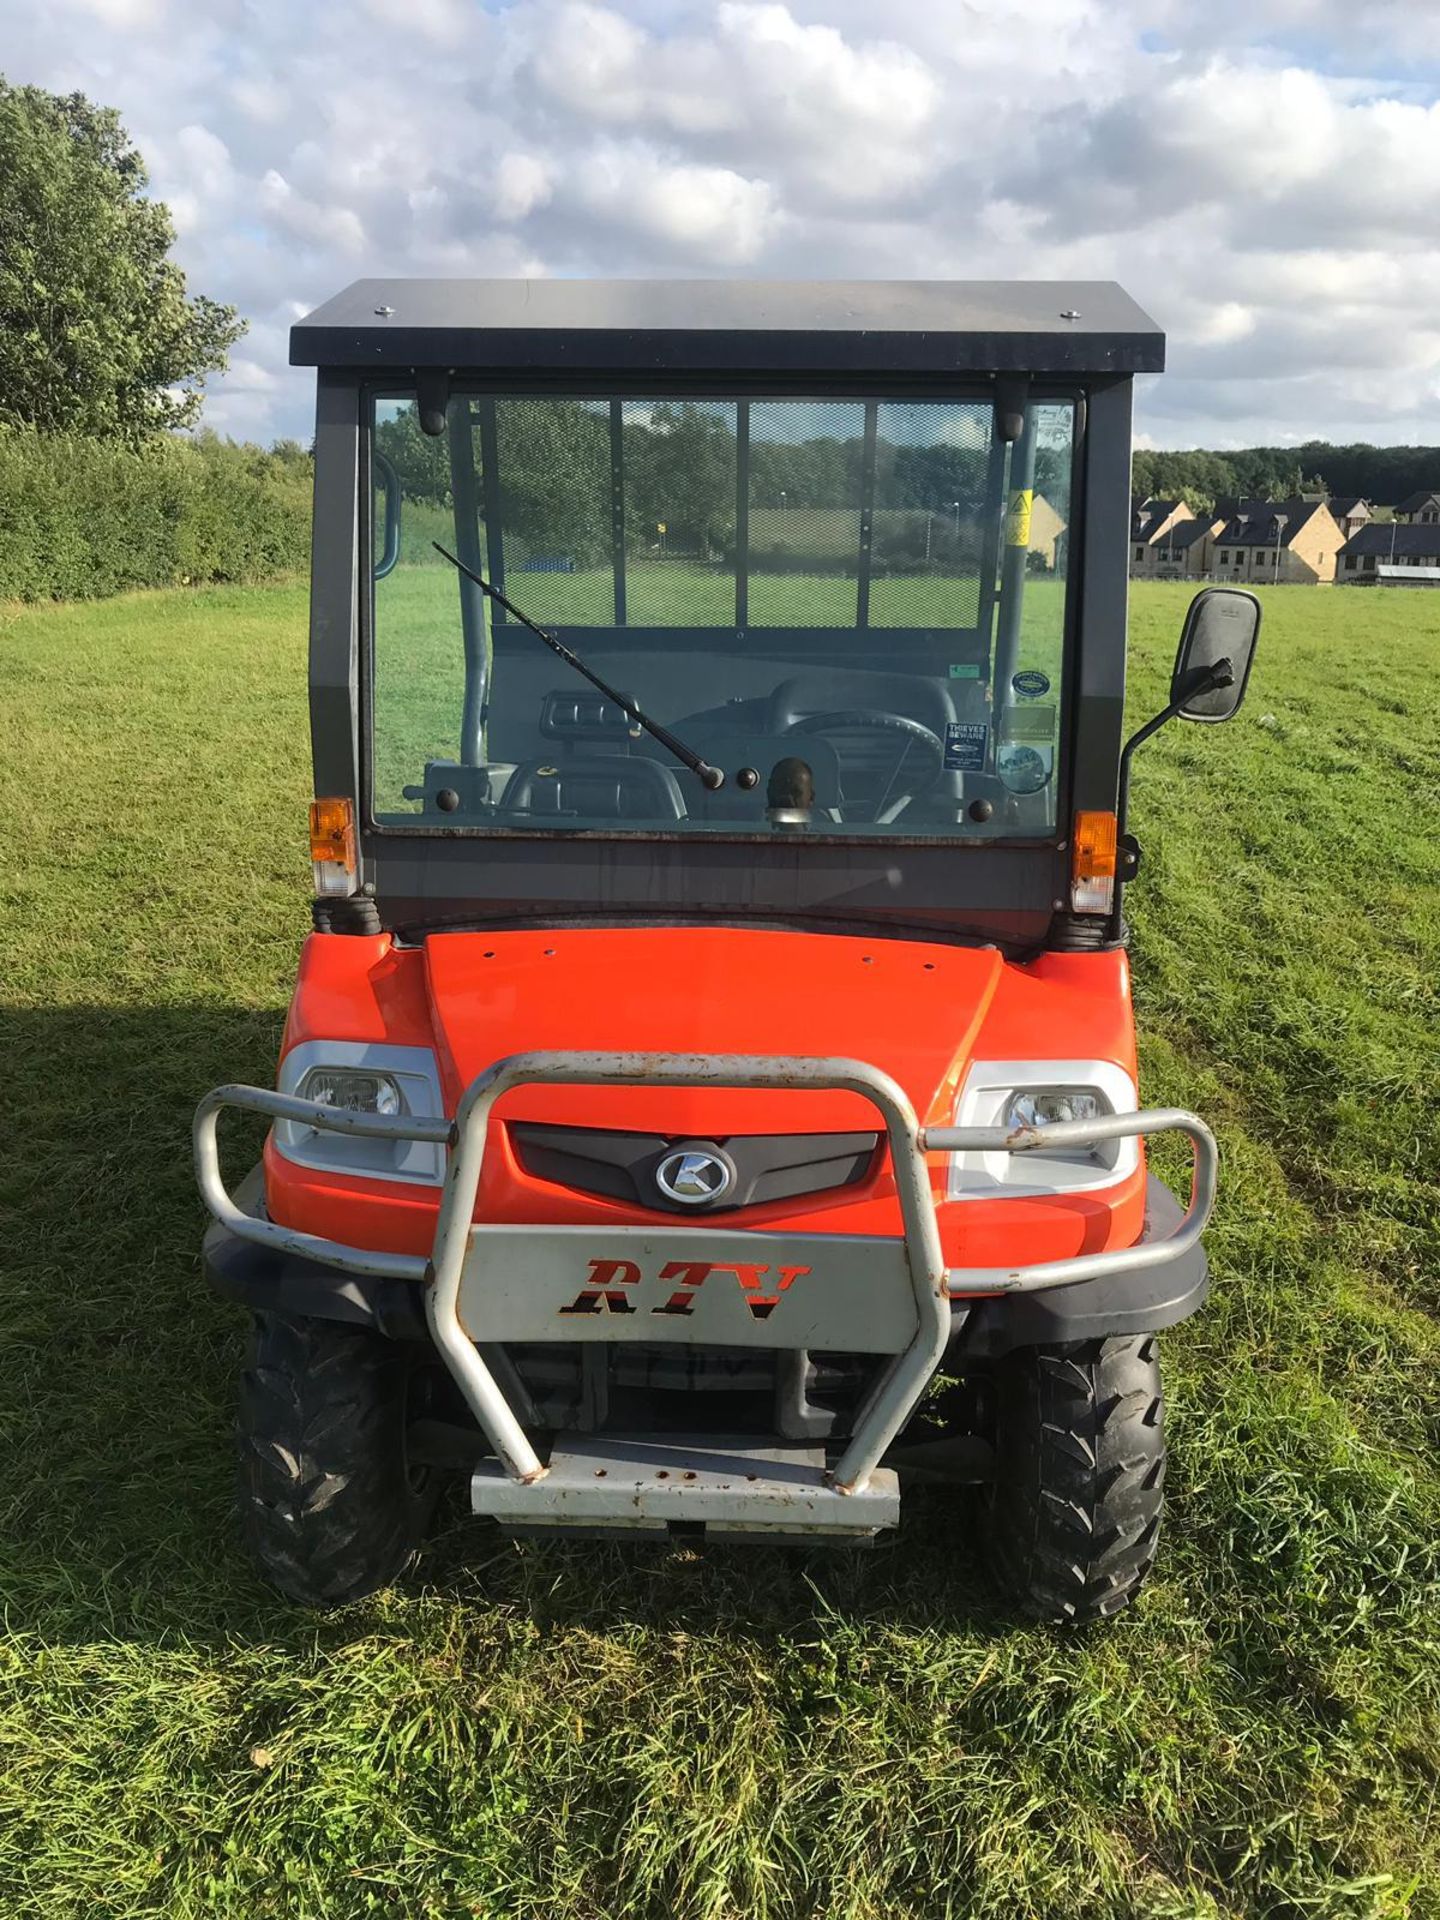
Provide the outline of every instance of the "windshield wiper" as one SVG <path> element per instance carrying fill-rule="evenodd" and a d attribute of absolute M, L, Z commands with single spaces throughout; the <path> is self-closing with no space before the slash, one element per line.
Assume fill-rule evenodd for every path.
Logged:
<path fill-rule="evenodd" d="M 725 781 L 724 771 L 708 763 L 663 726 L 647 717 L 634 702 L 615 690 L 554 635 L 529 618 L 503 593 L 438 543 L 431 541 L 434 548 L 455 567 L 614 703 L 696 776 L 708 791 L 717 791 Z"/>

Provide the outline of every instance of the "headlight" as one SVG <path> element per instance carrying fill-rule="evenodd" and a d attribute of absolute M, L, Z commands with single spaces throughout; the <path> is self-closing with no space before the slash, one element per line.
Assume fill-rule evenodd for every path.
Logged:
<path fill-rule="evenodd" d="M 279 1090 L 344 1112 L 434 1118 L 444 1113 L 436 1056 L 429 1048 L 342 1041 L 308 1041 L 290 1050 L 280 1062 Z M 287 1160 L 309 1169 L 430 1185 L 441 1184 L 444 1172 L 444 1150 L 432 1142 L 380 1140 L 337 1133 L 304 1122 L 276 1121 L 273 1132 L 274 1145 Z"/>
<path fill-rule="evenodd" d="M 306 1073 L 297 1090 L 300 1097 L 344 1111 L 394 1116 L 407 1111 L 403 1094 L 395 1078 L 389 1074 L 362 1069 L 315 1067 Z"/>
<path fill-rule="evenodd" d="M 1072 1121 L 1082 1122 L 1137 1110 L 1137 1091 L 1129 1074 L 1111 1061 L 1066 1061 L 976 1061 L 969 1070 L 957 1104 L 955 1125 L 970 1127 L 1036 1128 L 1042 1135 L 1040 1144 L 1023 1152 L 963 1152 L 949 1156 L 948 1198 L 969 1200 L 1083 1192 L 1112 1186 L 1134 1172 L 1140 1161 L 1135 1137 L 1084 1146 L 1046 1146 L 1043 1137 L 1046 1126 Z"/>
<path fill-rule="evenodd" d="M 1055 1123 L 1093 1120 L 1113 1111 L 1095 1090 L 1081 1088 L 1025 1089 L 1014 1094 L 1005 1111 L 1004 1124 L 1039 1129 Z"/>

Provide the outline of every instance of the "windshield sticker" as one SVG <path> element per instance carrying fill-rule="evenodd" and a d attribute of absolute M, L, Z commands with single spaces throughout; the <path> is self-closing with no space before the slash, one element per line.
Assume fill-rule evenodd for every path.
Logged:
<path fill-rule="evenodd" d="M 953 680 L 978 680 L 981 676 L 981 669 L 979 663 L 973 662 L 955 663 L 951 662 L 948 670 L 949 678 Z"/>
<path fill-rule="evenodd" d="M 997 772 L 1007 789 L 1019 795 L 1040 792 L 1049 782 L 1053 766 L 1053 755 L 1048 748 L 1043 749 L 1021 743 L 1011 743 L 1001 746 L 997 756 Z"/>
<path fill-rule="evenodd" d="M 1049 692 L 1051 683 L 1048 676 L 1040 671 L 1022 671 L 1014 674 L 1011 683 L 1014 690 L 1022 699 L 1039 698 Z"/>
<path fill-rule="evenodd" d="M 1005 710 L 1001 724 L 1002 737 L 1006 740 L 1029 741 L 1051 741 L 1055 738 L 1057 710 L 1053 703 L 1042 706 L 1009 707 Z"/>
<path fill-rule="evenodd" d="M 950 722 L 946 725 L 945 734 L 944 767 L 945 771 L 978 771 L 984 769 L 989 728 L 987 723 Z"/>
<path fill-rule="evenodd" d="M 1017 489 L 1012 495 L 1007 519 L 1006 544 L 1013 548 L 1028 548 L 1030 541 L 1034 494 L 1032 489 Z"/>

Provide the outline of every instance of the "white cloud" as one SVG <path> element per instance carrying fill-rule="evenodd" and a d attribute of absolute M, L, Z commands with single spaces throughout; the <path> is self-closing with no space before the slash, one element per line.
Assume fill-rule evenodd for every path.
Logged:
<path fill-rule="evenodd" d="M 75 10 L 91 15 L 105 26 L 113 28 L 122 33 L 129 33 L 158 26 L 167 8 L 167 0 L 68 0 Z"/>
<path fill-rule="evenodd" d="M 312 0 L 302 9 L 267 0 L 56 0 L 7 19 L 6 73 L 119 107 L 177 220 L 179 257 L 195 289 L 238 304 L 253 326 L 205 416 L 226 431 L 309 433 L 310 381 L 285 366 L 289 323 L 358 274 L 678 274 L 1119 278 L 1170 332 L 1170 373 L 1140 393 L 1141 429 L 1158 443 L 1385 434 L 1440 439 L 1440 12 L 1426 0 L 994 0 L 631 0 Z"/>
<path fill-rule="evenodd" d="M 529 153 L 515 152 L 501 156 L 495 178 L 495 209 L 497 217 L 507 222 L 523 220 L 550 199 L 554 190 L 553 170 L 546 161 Z"/>
<path fill-rule="evenodd" d="M 667 165 L 649 149 L 612 147 L 596 151 L 585 167 L 578 194 L 587 208 L 622 226 L 628 226 L 700 264 L 743 265 L 753 262 L 762 251 L 775 219 L 772 191 L 764 181 L 746 179 L 726 168 Z"/>
<path fill-rule="evenodd" d="M 364 228 L 358 216 L 349 208 L 323 205 L 299 192 L 274 168 L 267 170 L 259 185 L 259 206 L 284 233 L 295 239 L 340 255 L 359 255 L 365 250 L 366 238 Z"/>
<path fill-rule="evenodd" d="M 441 46 L 453 46 L 463 39 L 474 16 L 474 9 L 464 0 L 362 0 L 361 11 L 383 26 L 393 27 L 414 33 Z"/>
<path fill-rule="evenodd" d="M 721 0 L 711 33 L 653 34 L 614 11 L 583 0 L 564 0 L 552 9 L 540 9 L 548 30 L 534 38 L 529 75 L 541 95 L 585 120 L 609 126 L 645 127 L 657 137 L 683 137 L 743 170 L 769 158 L 830 200 L 878 200 L 922 180 L 931 161 L 927 138 L 941 99 L 940 86 L 920 55 L 891 41 L 852 41 L 831 25 L 801 23 L 786 5 Z"/>
<path fill-rule="evenodd" d="M 226 390 L 235 393 L 273 393 L 279 384 L 276 375 L 269 369 L 253 359 L 242 355 L 232 355 L 226 377 Z"/>
<path fill-rule="evenodd" d="M 535 76 L 544 93 L 585 117 L 621 123 L 637 116 L 647 107 L 641 74 L 648 40 L 643 30 L 614 11 L 579 0 L 571 0 L 550 12 L 550 30 L 541 36 L 535 57 Z"/>

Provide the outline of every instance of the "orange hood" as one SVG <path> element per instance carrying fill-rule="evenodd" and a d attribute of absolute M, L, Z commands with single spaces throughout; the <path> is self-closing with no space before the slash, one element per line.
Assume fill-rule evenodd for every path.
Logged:
<path fill-rule="evenodd" d="M 969 1061 L 1093 1058 L 1136 1069 L 1125 953 L 1043 954 L 1026 963 L 1006 962 L 993 950 L 805 932 L 670 927 L 432 934 L 422 947 L 396 946 L 388 936 L 311 935 L 305 946 L 284 1045 L 334 1038 L 436 1048 L 451 1110 L 469 1080 L 504 1055 L 533 1049 L 763 1053 L 858 1057 L 885 1070 L 906 1089 L 922 1121 L 947 1122 Z M 874 1131 L 880 1118 L 867 1102 L 850 1093 L 531 1086 L 518 1088 L 500 1103 L 502 1117 L 705 1138 L 742 1133 Z M 1143 1212 L 1143 1171 L 1113 1197 L 1081 1195 L 942 1207 L 942 1239 L 953 1264 L 995 1265 L 1013 1259 L 1017 1234 L 1031 1258 L 1052 1258 L 1134 1240 Z M 298 1168 L 275 1153 L 266 1148 L 267 1197 L 276 1218 L 311 1232 L 396 1251 L 422 1252 L 433 1234 L 436 1191 Z M 481 1199 L 488 1218 L 582 1222 L 630 1218 L 611 1201 L 561 1192 L 524 1176 L 503 1148 L 492 1157 Z M 854 1193 L 761 1208 L 751 1224 L 893 1234 L 899 1226 L 887 1173 Z"/>
<path fill-rule="evenodd" d="M 425 944 L 431 1019 L 451 1096 L 498 1057 L 538 1049 L 854 1057 L 884 1069 L 907 1091 L 921 1119 L 948 1113 L 1005 966 L 997 950 L 805 932 L 672 926 L 656 929 L 585 929 L 430 935 Z M 802 1129 L 810 1131 L 874 1129 L 879 1117 L 866 1101 L 847 1093 L 535 1086 L 518 1089 L 501 1104 L 507 1118 L 705 1135 Z"/>

